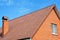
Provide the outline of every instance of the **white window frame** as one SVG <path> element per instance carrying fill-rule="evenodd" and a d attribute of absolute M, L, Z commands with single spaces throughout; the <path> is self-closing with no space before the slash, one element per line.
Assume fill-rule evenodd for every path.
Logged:
<path fill-rule="evenodd" d="M 52 33 L 53 35 L 57 35 L 57 24 L 52 23 Z"/>

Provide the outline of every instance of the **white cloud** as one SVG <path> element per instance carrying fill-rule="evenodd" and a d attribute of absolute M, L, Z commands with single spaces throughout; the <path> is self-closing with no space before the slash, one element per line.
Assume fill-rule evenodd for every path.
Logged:
<path fill-rule="evenodd" d="M 7 0 L 0 0 L 0 2 L 5 2 L 9 0 Z"/>
<path fill-rule="evenodd" d="M 21 6 L 28 5 L 29 7 L 29 5 L 32 6 L 33 6 L 33 3 L 25 0 L 20 0 L 22 1 L 16 0 L 0 0 L 0 6 L 5 6 L 3 5 L 10 6 L 12 5 L 15 6 L 13 5 L 17 6 Z"/>
<path fill-rule="evenodd" d="M 14 4 L 15 3 L 11 0 L 9 0 L 6 2 L 7 3 L 5 4 L 9 6 Z"/>
<path fill-rule="evenodd" d="M 30 9 L 26 8 L 21 8 L 19 11 L 19 13 L 26 13 L 30 11 Z"/>
<path fill-rule="evenodd" d="M 13 3 L 13 0 L 0 0 L 0 6 L 6 5 L 7 6 L 13 5 L 14 1 Z"/>
<path fill-rule="evenodd" d="M 22 1 L 23 6 L 24 5 L 28 5 L 32 6 L 33 4 L 33 2 L 31 2 L 24 0 L 26 1 Z"/>

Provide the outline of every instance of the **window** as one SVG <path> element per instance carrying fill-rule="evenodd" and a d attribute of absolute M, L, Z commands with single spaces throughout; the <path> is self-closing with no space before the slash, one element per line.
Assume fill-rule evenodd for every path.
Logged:
<path fill-rule="evenodd" d="M 57 25 L 53 23 L 52 24 L 52 34 L 57 35 Z"/>

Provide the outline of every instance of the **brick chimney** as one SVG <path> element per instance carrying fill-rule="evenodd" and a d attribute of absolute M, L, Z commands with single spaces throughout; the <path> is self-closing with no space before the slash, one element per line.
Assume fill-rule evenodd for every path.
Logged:
<path fill-rule="evenodd" d="M 2 19 L 2 37 L 6 36 L 4 35 L 8 33 L 9 27 L 8 18 L 5 16 L 3 16 Z"/>

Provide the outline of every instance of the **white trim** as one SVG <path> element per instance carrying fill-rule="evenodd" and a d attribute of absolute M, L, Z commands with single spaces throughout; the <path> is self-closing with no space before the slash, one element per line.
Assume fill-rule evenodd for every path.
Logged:
<path fill-rule="evenodd" d="M 54 35 L 59 35 L 56 33 L 51 33 Z"/>

